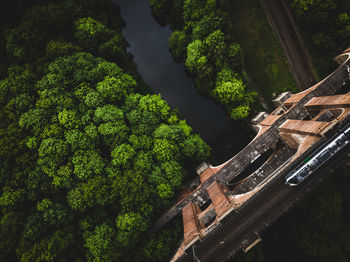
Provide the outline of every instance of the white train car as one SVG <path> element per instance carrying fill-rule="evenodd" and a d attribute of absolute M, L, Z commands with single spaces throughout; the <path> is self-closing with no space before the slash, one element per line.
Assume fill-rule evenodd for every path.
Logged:
<path fill-rule="evenodd" d="M 296 186 L 304 180 L 311 174 L 314 172 L 324 164 L 331 158 L 348 144 L 350 143 L 349 138 L 350 140 L 350 123 L 345 128 L 341 129 L 332 139 L 325 144 L 321 146 L 321 148 L 316 152 L 310 155 L 306 160 L 287 175 L 285 179 L 285 183 L 290 186 Z"/>

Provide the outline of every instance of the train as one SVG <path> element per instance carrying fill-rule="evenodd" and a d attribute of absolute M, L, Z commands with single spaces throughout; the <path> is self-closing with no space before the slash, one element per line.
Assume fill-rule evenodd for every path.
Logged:
<path fill-rule="evenodd" d="M 292 186 L 296 186 L 303 181 L 310 175 L 318 169 L 348 144 L 350 143 L 350 124 L 348 124 L 338 132 L 315 152 L 308 157 L 300 164 L 285 177 L 285 184 Z"/>

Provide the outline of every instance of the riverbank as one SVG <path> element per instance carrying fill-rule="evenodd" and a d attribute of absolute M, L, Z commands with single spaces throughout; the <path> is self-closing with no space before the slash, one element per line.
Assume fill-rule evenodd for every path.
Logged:
<path fill-rule="evenodd" d="M 214 157 L 210 160 L 215 164 L 222 163 L 237 153 L 247 145 L 254 135 L 253 132 L 248 132 L 242 129 L 243 121 L 234 121 L 228 117 L 222 105 L 215 103 L 212 99 L 200 95 L 194 86 L 193 80 L 186 75 L 184 64 L 175 64 L 169 52 L 169 46 L 168 39 L 172 33 L 169 26 L 162 27 L 154 20 L 147 0 L 117 0 L 115 1 L 120 7 L 121 15 L 126 24 L 123 33 L 125 37 L 130 44 L 128 51 L 132 53 L 136 64 L 140 73 L 145 81 L 155 93 L 160 93 L 163 99 L 167 101 L 171 107 L 178 109 L 182 118 L 186 120 L 189 125 L 213 148 L 212 154 Z"/>

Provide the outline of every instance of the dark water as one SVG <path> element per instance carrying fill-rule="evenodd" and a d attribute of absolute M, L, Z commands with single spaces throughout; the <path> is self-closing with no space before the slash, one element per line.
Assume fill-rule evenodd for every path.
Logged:
<path fill-rule="evenodd" d="M 154 19 L 149 6 L 147 0 L 114 0 L 120 7 L 122 18 L 126 23 L 126 27 L 123 32 L 125 37 L 132 47 L 129 50 L 133 55 L 139 71 L 145 81 L 156 93 L 160 93 L 163 99 L 167 101 L 171 107 L 179 109 L 182 115 L 190 126 L 206 140 L 209 144 L 213 145 L 223 133 L 227 133 L 230 129 L 230 136 L 234 136 L 233 147 L 235 152 L 239 151 L 249 140 L 245 133 L 236 122 L 228 119 L 222 106 L 215 103 L 210 99 L 199 95 L 193 85 L 193 81 L 186 76 L 183 64 L 178 64 L 174 63 L 169 52 L 168 38 L 171 34 L 170 27 L 160 27 Z"/>

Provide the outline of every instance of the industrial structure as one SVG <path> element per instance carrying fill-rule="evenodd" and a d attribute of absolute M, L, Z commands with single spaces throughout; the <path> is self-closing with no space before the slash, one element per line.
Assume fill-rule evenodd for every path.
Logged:
<path fill-rule="evenodd" d="M 287 187 L 284 182 L 284 176 L 305 158 L 350 120 L 350 93 L 345 93 L 350 79 L 350 48 L 334 59 L 340 64 L 339 68 L 326 78 L 308 89 L 296 94 L 284 92 L 272 102 L 278 107 L 270 114 L 263 112 L 257 115 L 252 121 L 257 130 L 257 135 L 243 150 L 223 164 L 214 167 L 204 162 L 197 168 L 198 178 L 189 185 L 191 189 L 184 193 L 181 199 L 160 218 L 153 229 L 158 230 L 178 214 L 182 213 L 184 232 L 184 238 L 172 260 L 173 261 L 224 261 L 240 249 L 247 251 L 260 240 L 259 234 L 288 209 L 303 195 L 313 187 L 322 178 L 316 175 L 294 188 Z"/>

